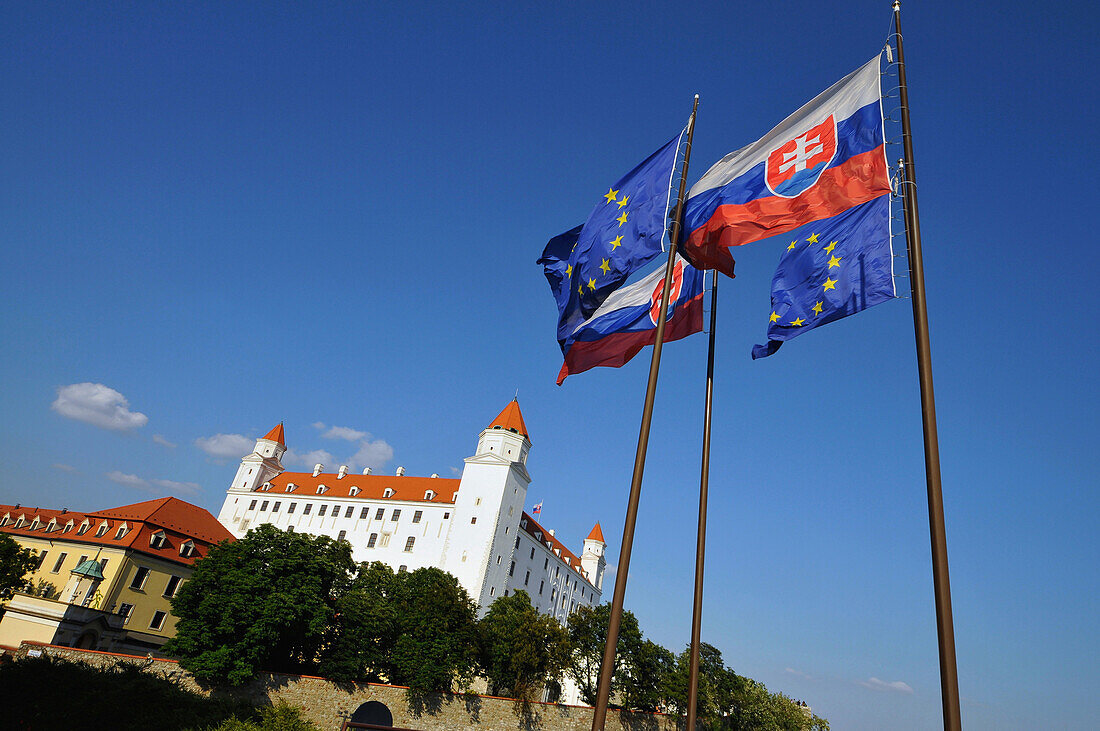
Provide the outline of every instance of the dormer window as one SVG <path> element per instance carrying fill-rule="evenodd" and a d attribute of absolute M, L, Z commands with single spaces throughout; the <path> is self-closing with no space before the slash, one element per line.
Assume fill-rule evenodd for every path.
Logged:
<path fill-rule="evenodd" d="M 52 519 L 46 527 L 46 532 L 48 533 L 57 530 L 57 524 L 56 519 Z"/>
<path fill-rule="evenodd" d="M 541 541 L 543 536 L 543 535 L 541 531 L 536 531 L 535 534 L 535 539 Z"/>
<path fill-rule="evenodd" d="M 435 491 L 431 490 L 427 490 L 424 496 L 424 500 L 429 501 L 433 500 L 436 495 Z"/>
<path fill-rule="evenodd" d="M 122 523 L 117 530 L 115 536 L 114 535 L 115 540 L 121 540 L 129 531 L 129 527 L 126 523 Z"/>
<path fill-rule="evenodd" d="M 40 525 L 39 519 L 36 516 L 29 527 L 29 530 L 37 530 Z"/>
<path fill-rule="evenodd" d="M 527 527 L 527 520 L 525 519 L 524 518 L 521 522 L 521 528 L 526 529 Z"/>
<path fill-rule="evenodd" d="M 150 547 L 156 549 L 163 548 L 166 544 L 166 536 L 164 531 L 160 530 L 152 534 L 150 538 Z"/>
<path fill-rule="evenodd" d="M 188 540 L 180 544 L 179 553 L 181 557 L 189 557 L 193 555 L 195 551 L 194 541 Z"/>
<path fill-rule="evenodd" d="M 294 491 L 297 489 L 297 485 L 294 483 L 288 483 L 284 491 L 289 493 Z"/>
<path fill-rule="evenodd" d="M 15 521 L 14 528 L 22 528 L 25 523 L 24 518 L 25 517 L 21 516 Z"/>
<path fill-rule="evenodd" d="M 0 527 L 7 526 L 10 519 L 10 514 L 5 514 L 0 520 Z"/>
<path fill-rule="evenodd" d="M 64 534 L 70 532 L 73 528 L 75 524 L 73 520 L 69 520 L 65 526 L 63 530 Z"/>
<path fill-rule="evenodd" d="M 390 487 L 386 487 L 383 491 L 382 496 L 384 498 L 389 498 L 394 494 L 394 490 Z"/>
<path fill-rule="evenodd" d="M 356 486 L 352 486 L 349 490 L 349 495 L 354 497 L 358 495 L 361 489 Z"/>
<path fill-rule="evenodd" d="M 265 491 L 270 491 L 272 486 L 270 482 L 268 481 L 263 483 L 262 488 Z"/>
<path fill-rule="evenodd" d="M 82 522 L 77 532 L 78 535 L 83 535 L 89 530 L 90 526 L 90 522 L 86 520 Z"/>
<path fill-rule="evenodd" d="M 316 494 L 320 495 L 324 494 L 328 491 L 328 487 L 322 484 L 317 487 L 317 489 Z"/>
<path fill-rule="evenodd" d="M 99 527 L 96 532 L 95 537 L 101 537 L 106 534 L 110 526 L 107 522 L 103 522 Z"/>

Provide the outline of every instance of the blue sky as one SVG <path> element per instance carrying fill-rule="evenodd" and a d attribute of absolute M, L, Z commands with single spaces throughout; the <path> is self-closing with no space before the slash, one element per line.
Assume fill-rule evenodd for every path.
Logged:
<path fill-rule="evenodd" d="M 553 303 L 536 261 L 547 239 L 583 220 L 607 186 L 674 134 L 701 95 L 690 182 L 725 153 L 747 144 L 882 47 L 890 28 L 889 2 L 782 4 L 431 5 L 67 4 L 0 9 L 1 246 L 0 501 L 91 510 L 173 493 L 216 512 L 245 438 L 256 438 L 282 419 L 300 469 L 322 456 L 421 475 L 459 470 L 481 430 L 517 390 L 534 445 L 528 505 L 544 501 L 543 522 L 575 547 L 598 519 L 617 559 L 649 356 L 554 383 L 560 364 Z M 1098 105 L 1094 6 L 927 3 L 904 7 L 964 724 L 970 729 L 1085 728 L 1095 722 L 1098 599 L 1097 476 L 1085 457 L 1097 446 L 1097 336 L 1089 321 L 1097 147 L 1087 135 Z M 802 336 L 765 361 L 750 361 L 750 346 L 763 341 L 777 244 L 766 242 L 737 251 L 738 279 L 721 283 L 704 635 L 736 670 L 809 703 L 838 729 L 933 728 L 940 722 L 939 687 L 911 303 L 900 299 Z M 648 636 L 677 651 L 688 641 L 706 338 L 699 335 L 666 347 L 627 599 Z"/>

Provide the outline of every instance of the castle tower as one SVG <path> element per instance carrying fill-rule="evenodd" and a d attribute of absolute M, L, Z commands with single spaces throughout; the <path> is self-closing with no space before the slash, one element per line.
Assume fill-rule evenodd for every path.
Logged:
<path fill-rule="evenodd" d="M 285 470 L 280 460 L 287 450 L 283 424 L 279 423 L 263 437 L 257 440 L 253 452 L 242 458 L 240 466 L 227 492 L 227 496 L 218 519 L 238 537 L 243 536 L 245 531 L 237 529 L 234 517 L 239 518 L 239 510 L 241 493 L 250 493 Z"/>
<path fill-rule="evenodd" d="M 606 567 L 606 561 L 604 556 L 606 549 L 606 543 L 603 536 L 600 524 L 596 524 L 584 542 L 583 553 L 581 557 L 581 564 L 590 581 L 598 590 L 602 590 L 602 583 Z"/>
<path fill-rule="evenodd" d="M 515 399 L 480 433 L 476 454 L 466 459 L 459 489 L 455 496 L 455 507 L 442 558 L 442 568 L 455 576 L 479 606 L 487 608 L 503 591 L 506 585 L 519 522 L 530 480 L 525 464 L 531 445 L 518 403 Z"/>

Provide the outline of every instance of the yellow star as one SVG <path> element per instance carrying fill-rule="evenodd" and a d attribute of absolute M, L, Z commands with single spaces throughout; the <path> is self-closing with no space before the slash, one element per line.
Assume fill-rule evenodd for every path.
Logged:
<path fill-rule="evenodd" d="M 814 232 L 807 240 L 808 243 L 818 243 L 818 234 Z"/>
<path fill-rule="evenodd" d="M 830 269 L 835 266 L 839 267 L 842 258 L 834 256 L 829 259 L 828 266 Z"/>
<path fill-rule="evenodd" d="M 804 319 L 798 318 L 790 322 L 791 327 L 792 326 L 800 326 L 804 323 Z"/>
<path fill-rule="evenodd" d="M 831 253 L 837 244 L 839 242 L 835 241 L 831 241 L 829 245 L 824 248 L 824 252 L 832 254 Z"/>
<path fill-rule="evenodd" d="M 610 271 L 609 260 L 607 259 L 603 259 L 601 264 L 599 268 L 603 271 L 605 275 Z"/>
<path fill-rule="evenodd" d="M 616 201 L 616 198 L 619 192 L 610 188 L 609 187 L 609 192 L 603 196 L 607 199 L 607 203 L 610 203 Z"/>
<path fill-rule="evenodd" d="M 823 302 L 819 301 L 811 309 L 818 315 L 820 315 L 822 311 Z"/>
<path fill-rule="evenodd" d="M 588 281 L 588 285 L 589 289 L 594 291 L 596 287 L 595 285 L 596 283 L 594 278 L 590 278 Z"/>
<path fill-rule="evenodd" d="M 624 211 L 620 217 L 616 219 L 619 223 L 620 227 L 627 222 L 627 213 Z"/>
<path fill-rule="evenodd" d="M 835 291 L 835 285 L 838 280 L 833 280 L 827 278 L 827 279 L 823 286 L 825 292 L 831 289 Z"/>
<path fill-rule="evenodd" d="M 629 196 L 625 196 L 624 198 L 618 201 L 618 205 L 620 209 L 621 209 L 626 206 L 628 201 L 629 201 Z"/>
<path fill-rule="evenodd" d="M 779 316 L 773 311 L 770 316 L 769 319 L 770 322 L 775 322 L 779 320 Z"/>
<path fill-rule="evenodd" d="M 568 264 L 566 270 L 567 277 L 571 277 L 571 276 L 573 269 L 572 264 Z"/>
<path fill-rule="evenodd" d="M 621 245 L 623 236 L 619 235 L 609 243 L 612 245 L 612 252 Z"/>
<path fill-rule="evenodd" d="M 578 294 L 583 296 L 583 287 L 582 285 L 578 285 Z"/>
<path fill-rule="evenodd" d="M 796 242 L 792 241 L 790 245 L 787 247 L 787 251 L 790 251 L 796 248 Z"/>

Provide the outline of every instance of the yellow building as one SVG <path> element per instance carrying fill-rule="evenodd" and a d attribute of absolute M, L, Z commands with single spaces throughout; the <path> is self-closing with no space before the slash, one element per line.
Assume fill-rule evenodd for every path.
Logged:
<path fill-rule="evenodd" d="M 39 562 L 29 577 L 33 588 L 9 599 L 0 623 L 0 645 L 14 647 L 24 640 L 118 652 L 156 652 L 175 631 L 176 618 L 171 613 L 170 601 L 192 572 L 194 562 L 205 555 L 213 544 L 234 538 L 207 510 L 170 497 L 89 513 L 0 505 L 0 530 L 35 552 Z"/>

